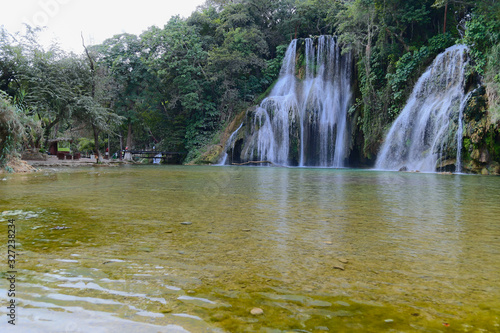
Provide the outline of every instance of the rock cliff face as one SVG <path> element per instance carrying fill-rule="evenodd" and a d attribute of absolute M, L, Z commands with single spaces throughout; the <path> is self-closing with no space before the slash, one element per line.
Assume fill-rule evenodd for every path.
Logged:
<path fill-rule="evenodd" d="M 465 172 L 478 173 L 486 175 L 491 174 L 500 175 L 500 124 L 492 124 L 487 111 L 487 99 L 485 89 L 481 87 L 474 92 L 468 102 L 464 112 L 464 124 L 463 157 L 464 161 L 463 164 Z"/>

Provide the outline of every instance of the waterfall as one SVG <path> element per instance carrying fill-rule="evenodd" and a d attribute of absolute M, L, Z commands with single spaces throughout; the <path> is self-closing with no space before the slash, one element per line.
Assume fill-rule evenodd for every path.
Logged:
<path fill-rule="evenodd" d="M 257 107 L 252 117 L 250 135 L 241 153 L 242 160 L 253 160 L 268 161 L 280 165 L 288 165 L 334 167 L 343 167 L 347 156 L 348 133 L 347 114 L 351 98 L 351 70 L 352 62 L 350 54 L 343 55 L 333 36 L 321 36 L 316 40 L 308 38 L 303 41 L 304 54 L 297 54 L 298 40 L 293 40 L 286 51 L 279 77 L 269 96 Z M 297 66 L 298 59 L 303 61 Z"/>
<path fill-rule="evenodd" d="M 241 128 L 243 125 L 243 123 L 241 123 L 239 127 L 232 133 L 228 140 L 224 149 L 224 152 L 220 161 L 220 162 L 216 165 L 221 166 L 225 165 L 227 160 L 228 154 L 228 150 L 234 148 L 235 139 L 238 132 Z"/>
<path fill-rule="evenodd" d="M 460 141 L 457 145 L 457 161 L 460 157 L 460 153 L 462 121 L 461 117 L 467 97 L 464 91 L 465 79 L 465 69 L 467 61 L 467 47 L 463 45 L 456 45 L 447 49 L 436 58 L 417 82 L 403 110 L 393 124 L 381 148 L 376 164 L 376 169 L 395 170 L 417 170 L 425 172 L 434 172 L 446 149 L 456 141 Z M 452 134 L 456 126 L 457 134 Z"/>
<path fill-rule="evenodd" d="M 153 164 L 161 164 L 162 153 L 160 153 L 156 155 L 154 159 L 153 157 Z"/>

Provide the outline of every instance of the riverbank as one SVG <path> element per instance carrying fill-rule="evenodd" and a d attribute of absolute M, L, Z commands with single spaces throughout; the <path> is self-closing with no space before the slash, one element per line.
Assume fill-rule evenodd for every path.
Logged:
<path fill-rule="evenodd" d="M 4 168 L 0 168 L 0 174 L 5 173 L 30 173 L 35 172 L 38 170 L 36 168 L 27 163 L 27 162 L 20 159 L 14 159 L 10 161 L 9 161 Z"/>
<path fill-rule="evenodd" d="M 101 163 L 97 164 L 95 159 L 87 158 L 81 158 L 77 160 L 60 160 L 55 156 L 48 156 L 47 160 L 27 160 L 15 159 L 8 162 L 5 169 L 0 169 L 0 173 L 28 173 L 37 172 L 40 168 L 55 167 L 73 167 L 92 166 L 96 165 L 103 166 L 116 166 L 122 164 L 127 164 L 132 162 L 116 160 L 105 160 Z"/>

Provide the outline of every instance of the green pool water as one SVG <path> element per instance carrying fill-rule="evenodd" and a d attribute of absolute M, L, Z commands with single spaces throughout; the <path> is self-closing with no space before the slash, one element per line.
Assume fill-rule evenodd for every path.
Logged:
<path fill-rule="evenodd" d="M 1 175 L 0 180 L 0 268 L 1 331 L 44 332 L 494 332 L 500 332 L 500 177 L 399 173 L 341 169 L 238 167 L 126 166 L 68 169 L 46 169 L 31 175 Z M 8 324 L 8 260 L 8 219 L 14 219 L 16 228 L 16 327 Z M 251 315 L 253 308 L 263 309 L 263 315 Z"/>

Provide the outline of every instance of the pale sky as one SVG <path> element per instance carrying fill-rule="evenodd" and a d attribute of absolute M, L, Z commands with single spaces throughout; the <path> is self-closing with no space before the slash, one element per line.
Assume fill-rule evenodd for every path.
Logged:
<path fill-rule="evenodd" d="M 102 0 L 0 0 L 1 7 L 0 14 L 0 23 L 11 33 L 18 31 L 24 32 L 23 23 L 28 23 L 32 26 L 47 26 L 46 30 L 41 36 L 41 43 L 46 46 L 52 40 L 57 39 L 64 50 L 79 53 L 83 52 L 81 37 L 82 31 L 87 45 L 98 44 L 114 35 L 126 32 L 138 35 L 152 25 L 163 27 L 172 16 L 179 15 L 187 18 L 198 6 L 203 4 L 206 0 L 142 0 L 138 1 Z"/>

